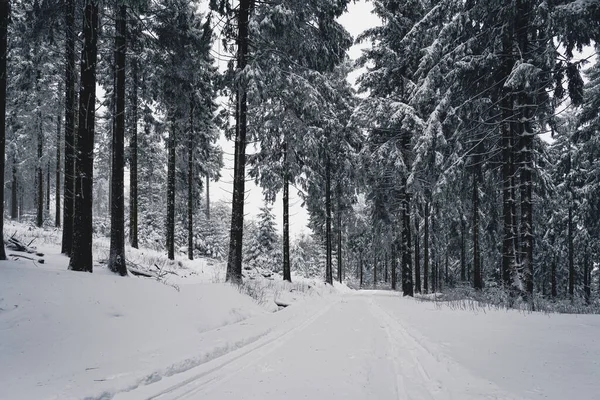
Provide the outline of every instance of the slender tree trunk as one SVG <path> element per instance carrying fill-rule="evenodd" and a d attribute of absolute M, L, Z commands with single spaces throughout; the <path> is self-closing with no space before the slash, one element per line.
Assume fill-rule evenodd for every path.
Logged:
<path fill-rule="evenodd" d="M 332 212 L 331 189 L 331 167 L 328 156 L 326 154 L 326 161 L 325 165 L 326 171 L 326 191 L 325 195 L 326 219 L 326 283 L 333 285 L 332 260 Z"/>
<path fill-rule="evenodd" d="M 473 191 L 472 195 L 473 219 L 473 264 L 474 278 L 473 287 L 477 290 L 483 289 L 483 285 L 481 269 L 480 251 L 479 234 L 479 182 L 478 173 L 473 174 Z"/>
<path fill-rule="evenodd" d="M 7 64 L 8 42 L 8 26 L 10 18 L 10 4 L 9 0 L 0 0 L 0 177 L 4 178 L 5 162 L 6 118 L 7 79 Z M 4 244 L 4 212 L 0 212 L 0 260 L 7 260 Z M 4 205 L 4 180 L 0 186 L 0 198 Z"/>
<path fill-rule="evenodd" d="M 377 271 L 378 259 L 376 254 L 374 252 L 373 257 L 373 271 L 374 269 L 373 278 L 373 286 L 376 290 L 377 284 Z"/>
<path fill-rule="evenodd" d="M 55 179 L 55 226 L 60 228 L 61 224 L 61 203 L 60 199 L 61 195 L 61 166 L 62 156 L 61 152 L 62 142 L 62 118 L 60 113 L 58 113 L 57 118 L 57 127 L 56 150 L 56 156 Z M 62 83 L 59 83 L 58 91 L 62 93 Z"/>
<path fill-rule="evenodd" d="M 466 225 L 465 218 L 461 218 L 461 240 L 460 244 L 461 248 L 460 251 L 461 275 L 461 281 L 464 282 L 466 281 L 466 229 Z"/>
<path fill-rule="evenodd" d="M 569 295 L 572 301 L 574 297 L 575 275 L 574 256 L 573 233 L 573 219 L 572 206 L 570 206 L 568 212 L 568 252 L 569 274 Z"/>
<path fill-rule="evenodd" d="M 363 270 L 364 270 L 363 257 L 363 253 L 361 250 L 359 253 L 359 260 L 360 278 L 360 288 L 364 287 L 363 286 L 363 279 L 364 275 Z"/>
<path fill-rule="evenodd" d="M 174 260 L 175 248 L 175 237 L 174 233 L 175 217 L 175 185 L 176 151 L 176 125 L 175 118 L 174 115 L 171 124 L 171 129 L 169 133 L 168 144 L 168 162 L 167 185 L 167 221 L 166 232 L 167 236 L 166 240 L 168 256 L 168 259 Z"/>
<path fill-rule="evenodd" d="M 338 183 L 336 194 L 336 219 L 337 241 L 337 273 L 338 280 L 341 284 L 343 280 L 343 274 L 342 251 L 342 227 L 341 194 L 341 189 Z"/>
<path fill-rule="evenodd" d="M 392 242 L 391 259 L 391 270 L 392 268 L 391 275 L 391 282 L 392 290 L 396 290 L 397 286 L 397 253 L 396 246 L 395 242 Z"/>
<path fill-rule="evenodd" d="M 432 271 L 432 293 L 435 293 L 438 288 L 438 270 L 437 247 L 437 242 L 435 233 L 436 231 L 436 216 L 435 211 L 431 216 L 431 230 L 433 233 L 431 240 L 431 248 L 430 250 L 431 256 L 430 256 L 433 262 Z"/>
<path fill-rule="evenodd" d="M 430 262 L 429 249 L 430 244 L 429 237 L 429 223 L 430 205 L 429 201 L 426 201 L 425 206 L 424 229 L 424 261 L 423 269 L 424 267 L 423 276 L 424 280 L 423 285 L 423 290 L 426 295 L 429 291 L 429 260 Z"/>
<path fill-rule="evenodd" d="M 18 175 L 16 155 L 17 154 L 13 153 L 12 160 L 12 173 L 11 196 L 11 219 L 16 220 L 18 219 L 19 215 L 18 189 Z"/>
<path fill-rule="evenodd" d="M 75 160 L 76 156 L 75 149 L 75 72 L 75 0 L 65 0 L 65 71 L 65 124 L 64 157 L 64 170 L 63 228 L 61 253 L 62 253 L 70 256 L 73 242 L 74 216 L 75 190 Z"/>
<path fill-rule="evenodd" d="M 193 236 L 193 225 L 194 201 L 193 197 L 194 173 L 194 121 L 193 117 L 194 111 L 194 93 L 190 97 L 190 122 L 188 142 L 188 200 L 187 204 L 188 224 L 188 259 L 193 260 L 194 241 Z"/>
<path fill-rule="evenodd" d="M 414 237 L 415 241 L 415 291 L 420 294 L 422 290 L 421 279 L 420 253 L 420 242 L 419 225 L 419 221 L 417 217 L 415 217 L 415 233 Z"/>
<path fill-rule="evenodd" d="M 388 281 L 388 256 L 386 251 L 384 254 L 384 282 L 387 283 Z"/>
<path fill-rule="evenodd" d="M 403 225 L 402 234 L 402 276 L 403 296 L 414 296 L 413 280 L 412 257 L 411 251 L 412 247 L 411 238 L 412 238 L 410 216 L 410 200 L 409 195 L 405 192 L 403 200 L 402 221 Z M 406 178 L 403 184 L 406 189 Z"/>
<path fill-rule="evenodd" d="M 583 263 L 584 279 L 584 293 L 586 304 L 590 304 L 591 296 L 591 280 L 589 264 L 588 250 L 587 245 L 584 251 Z"/>
<path fill-rule="evenodd" d="M 288 160 L 288 155 L 287 142 L 285 142 L 283 148 L 284 167 L 283 178 L 283 279 L 291 283 L 290 247 L 289 226 L 289 183 Z"/>
<path fill-rule="evenodd" d="M 125 232 L 124 225 L 125 217 L 124 194 L 124 159 L 125 115 L 125 80 L 127 22 L 127 6 L 121 3 L 115 10 L 116 17 L 115 55 L 116 82 L 115 91 L 115 119 L 112 144 L 111 195 L 111 229 L 110 252 L 108 266 L 111 271 L 125 277 L 127 272 L 125 253 Z"/>
<path fill-rule="evenodd" d="M 36 89 L 38 100 L 37 107 L 38 105 L 37 118 L 37 157 L 36 170 L 37 194 L 36 198 L 37 202 L 37 213 L 36 224 L 39 228 L 43 226 L 44 218 L 44 185 L 43 160 L 44 139 L 43 130 L 43 118 L 41 108 L 41 97 L 40 93 L 41 89 L 40 85 L 41 75 L 41 70 L 38 69 L 36 79 Z"/>
<path fill-rule="evenodd" d="M 129 148 L 130 154 L 130 243 L 133 248 L 139 248 L 138 237 L 138 90 L 139 80 L 138 61 L 136 57 L 132 57 L 131 67 L 132 71 L 131 103 L 130 130 L 130 144 Z"/>
<path fill-rule="evenodd" d="M 48 162 L 46 170 L 46 186 L 45 207 L 45 211 L 47 215 L 49 215 L 50 207 L 50 185 L 51 187 L 50 180 L 50 175 L 51 177 L 50 171 L 51 167 L 50 166 L 50 158 L 48 158 Z"/>
<path fill-rule="evenodd" d="M 96 97 L 97 34 L 98 30 L 98 5 L 97 0 L 88 0 L 84 10 L 83 32 L 84 42 L 81 63 L 81 84 L 79 114 L 78 134 L 76 139 L 77 149 L 75 200 L 73 243 L 69 266 L 69 270 L 92 272 L 93 268 L 92 251 L 93 169 L 93 161 Z"/>
<path fill-rule="evenodd" d="M 231 282 L 242 283 L 242 249 L 244 214 L 245 186 L 246 146 L 247 122 L 247 95 L 245 87 L 240 87 L 237 92 L 236 127 L 234 174 L 234 182 L 232 206 L 232 215 L 230 237 L 230 246 L 226 280 Z M 238 72 L 246 68 L 249 44 L 249 23 L 251 0 L 240 0 L 238 6 Z"/>
<path fill-rule="evenodd" d="M 557 297 L 557 278 L 556 273 L 557 267 L 557 263 L 556 254 L 551 265 L 551 295 L 553 299 Z"/>
<path fill-rule="evenodd" d="M 210 220 L 210 179 L 208 172 L 206 175 L 206 219 L 209 220 Z"/>

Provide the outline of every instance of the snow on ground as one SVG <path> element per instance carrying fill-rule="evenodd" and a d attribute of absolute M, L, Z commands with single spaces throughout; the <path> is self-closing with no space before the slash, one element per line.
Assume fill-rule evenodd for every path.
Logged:
<path fill-rule="evenodd" d="M 128 257 L 143 269 L 167 271 L 160 282 L 155 279 L 138 277 L 121 278 L 109 272 L 104 264 L 95 265 L 93 274 L 67 271 L 68 258 L 60 254 L 60 232 L 55 230 L 41 230 L 10 222 L 6 230 L 8 236 L 14 234 L 26 244 L 35 239 L 32 244 L 43 254 L 44 264 L 24 259 L 0 263 L 0 399 L 74 399 L 88 396 L 109 398 L 118 392 L 154 382 L 189 369 L 259 339 L 271 330 L 270 313 L 279 309 L 274 302 L 275 296 L 285 298 L 286 303 L 313 298 L 318 302 L 327 302 L 326 295 L 335 293 L 333 289 L 324 290 L 322 285 L 308 281 L 292 284 L 256 277 L 252 289 L 263 297 L 260 303 L 245 294 L 244 290 L 221 282 L 224 277 L 224 263 L 203 259 L 192 261 L 182 259 L 170 264 L 158 251 L 128 249 Z M 108 240 L 99 238 L 95 243 L 95 261 L 106 259 L 108 252 Z M 243 334 L 239 333 L 240 326 L 247 327 Z"/>
<path fill-rule="evenodd" d="M 282 283 L 279 276 L 265 278 L 262 271 L 248 275 L 241 289 L 223 283 L 224 263 L 206 260 L 167 262 L 159 252 L 128 249 L 128 257 L 146 271 L 161 271 L 162 282 L 152 278 L 120 278 L 109 273 L 103 265 L 96 265 L 94 274 L 66 271 L 67 258 L 59 254 L 58 231 L 43 231 L 10 224 L 7 233 L 12 229 L 26 242 L 35 237 L 34 244 L 45 253 L 43 265 L 26 260 L 0 263 L 0 399 L 109 399 L 126 400 L 149 399 L 318 399 L 495 400 L 596 399 L 600 384 L 600 316 L 529 313 L 477 307 L 456 308 L 436 302 L 409 299 L 388 291 L 352 291 L 341 285 L 332 288 L 314 280 L 294 277 L 295 283 Z M 95 258 L 100 261 L 108 255 L 108 241 L 97 240 Z M 291 306 L 278 310 L 274 300 Z"/>

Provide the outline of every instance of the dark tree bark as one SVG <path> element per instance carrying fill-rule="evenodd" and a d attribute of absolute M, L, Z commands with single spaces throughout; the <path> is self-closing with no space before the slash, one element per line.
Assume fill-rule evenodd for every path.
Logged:
<path fill-rule="evenodd" d="M 392 274 L 391 278 L 391 282 L 392 290 L 396 290 L 397 286 L 397 255 L 396 246 L 395 242 L 393 242 L 391 248 L 392 246 L 391 255 L 391 270 L 392 268 L 391 274 Z"/>
<path fill-rule="evenodd" d="M 388 281 L 388 256 L 386 251 L 384 254 L 384 282 L 387 283 Z"/>
<path fill-rule="evenodd" d="M 376 253 L 374 253 L 373 256 L 373 286 L 375 290 L 377 286 L 377 269 L 378 261 Z"/>
<path fill-rule="evenodd" d="M 284 165 L 283 180 L 283 279 L 291 283 L 290 247 L 289 224 L 289 185 L 288 162 L 288 158 L 287 143 L 284 143 L 283 150 L 283 161 Z M 207 205 L 207 215 L 209 210 Z M 207 203 L 208 205 L 208 198 Z"/>
<path fill-rule="evenodd" d="M 461 239 L 460 244 L 461 248 L 460 249 L 461 279 L 462 283 L 466 281 L 466 225 L 465 218 L 461 218 Z"/>
<path fill-rule="evenodd" d="M 12 160 L 12 172 L 11 195 L 11 219 L 17 220 L 19 216 L 19 212 L 18 189 L 18 173 L 16 155 L 17 154 L 13 153 Z"/>
<path fill-rule="evenodd" d="M 70 255 L 73 241 L 74 215 L 75 191 L 75 105 L 75 0 L 65 0 L 65 35 L 66 39 L 65 44 L 65 124 L 64 157 L 63 222 L 62 242 L 61 253 Z"/>
<path fill-rule="evenodd" d="M 8 42 L 8 26 L 10 18 L 10 4 L 9 0 L 0 0 L 0 177 L 4 178 L 5 162 L 6 118 L 7 79 L 7 64 Z M 0 260 L 7 260 L 4 244 L 4 212 L 0 212 Z M 4 200 L 4 182 L 0 186 L 0 199 Z"/>
<path fill-rule="evenodd" d="M 473 266 L 474 276 L 473 287 L 477 290 L 483 289 L 483 284 L 481 270 L 480 250 L 479 235 L 479 177 L 477 172 L 473 176 L 472 210 L 473 214 L 472 216 L 473 220 L 472 224 L 473 232 Z"/>
<path fill-rule="evenodd" d="M 360 283 L 360 288 L 364 287 L 363 286 L 363 279 L 364 275 L 363 270 L 364 270 L 363 257 L 363 252 L 361 251 L 359 251 L 359 263 L 360 277 L 359 275 Z"/>
<path fill-rule="evenodd" d="M 437 243 L 435 234 L 436 230 L 436 216 L 435 211 L 431 216 L 431 230 L 433 233 L 431 240 L 430 256 L 433 262 L 432 265 L 432 276 L 431 283 L 432 293 L 435 293 L 438 288 L 438 270 L 437 247 Z"/>
<path fill-rule="evenodd" d="M 557 278 L 556 274 L 557 266 L 557 262 L 556 255 L 555 255 L 551 265 L 551 295 L 553 299 L 557 297 Z"/>
<path fill-rule="evenodd" d="M 55 226 L 60 228 L 61 224 L 61 203 L 60 199 L 61 195 L 61 169 L 62 153 L 61 149 L 62 143 L 62 118 L 59 112 L 57 116 L 57 127 L 56 150 L 56 155 L 55 178 Z M 58 90 L 60 93 L 62 90 L 62 83 L 60 83 Z"/>
<path fill-rule="evenodd" d="M 171 123 L 171 128 L 169 132 L 168 145 L 168 160 L 167 183 L 167 202 L 166 243 L 168 255 L 168 259 L 174 260 L 175 245 L 174 241 L 175 219 L 175 190 L 176 146 L 176 126 L 175 117 L 173 117 L 173 121 Z"/>
<path fill-rule="evenodd" d="M 343 279 L 343 274 L 342 251 L 342 222 L 341 199 L 341 189 L 338 182 L 336 194 L 336 205 L 335 209 L 336 217 L 337 244 L 337 277 L 339 282 L 342 283 Z"/>
<path fill-rule="evenodd" d="M 228 260 L 226 280 L 238 284 L 242 282 L 242 250 L 244 215 L 245 183 L 247 121 L 247 95 L 246 90 L 242 85 L 237 91 L 235 152 L 232 209 L 232 216 L 230 234 L 230 246 Z M 249 48 L 249 23 L 251 0 L 240 0 L 238 6 L 238 40 L 237 69 L 240 71 L 246 68 Z"/>
<path fill-rule="evenodd" d="M 48 162 L 46 170 L 46 186 L 45 207 L 45 211 L 47 215 L 49 214 L 50 206 L 50 185 L 51 187 L 50 180 L 50 160 L 48 157 Z"/>
<path fill-rule="evenodd" d="M 574 295 L 575 279 L 574 251 L 573 236 L 573 219 L 572 206 L 569 206 L 568 215 L 568 256 L 569 274 L 568 289 L 570 298 L 573 299 Z"/>
<path fill-rule="evenodd" d="M 206 219 L 210 221 L 210 177 L 208 173 L 206 175 Z"/>
<path fill-rule="evenodd" d="M 96 97 L 97 36 L 98 30 L 98 0 L 88 0 L 84 10 L 83 33 L 84 42 L 81 63 L 81 83 L 79 113 L 79 121 L 76 141 L 78 155 L 76 165 L 75 197 L 73 242 L 69 269 L 76 271 L 93 272 L 92 248 L 93 174 L 93 161 Z"/>
<path fill-rule="evenodd" d="M 139 248 L 138 239 L 138 118 L 138 92 L 139 80 L 138 61 L 136 57 L 132 57 L 131 65 L 132 73 L 131 103 L 130 130 L 130 144 L 129 148 L 130 156 L 130 243 L 133 248 Z"/>
<path fill-rule="evenodd" d="M 333 285 L 332 258 L 332 210 L 331 187 L 331 166 L 327 155 L 325 165 L 326 171 L 325 193 L 326 223 L 326 283 Z"/>
<path fill-rule="evenodd" d="M 424 229 L 424 249 L 423 280 L 424 278 L 423 287 L 424 292 L 426 295 L 429 291 L 429 264 L 430 260 L 429 251 L 429 224 L 430 204 L 428 200 L 425 203 Z"/>
<path fill-rule="evenodd" d="M 194 260 L 193 252 L 194 248 L 193 225 L 194 203 L 194 152 L 195 148 L 194 143 L 194 107 L 195 109 L 194 93 L 190 97 L 190 123 L 188 141 L 188 197 L 187 201 L 188 231 L 188 260 Z"/>
<path fill-rule="evenodd" d="M 419 224 L 419 220 L 415 216 L 415 233 L 414 237 L 415 241 L 415 291 L 420 294 L 422 290 L 421 287 L 421 277 L 420 254 L 420 243 Z"/>
<path fill-rule="evenodd" d="M 36 198 L 37 204 L 37 209 L 36 224 L 39 228 L 43 226 L 44 216 L 44 176 L 42 163 L 43 159 L 44 138 L 43 131 L 43 118 L 41 110 L 41 97 L 39 93 L 41 90 L 40 86 L 41 74 L 41 70 L 38 69 L 36 77 L 36 90 L 38 93 L 38 108 L 37 117 L 38 121 L 37 132 L 37 155 L 36 172 L 37 194 Z"/>
<path fill-rule="evenodd" d="M 124 162 L 125 112 L 125 70 L 127 45 L 126 41 L 127 31 L 127 5 L 121 4 L 116 8 L 115 45 L 115 63 L 116 75 L 115 98 L 115 120 L 113 134 L 112 148 L 111 191 L 111 231 L 110 250 L 108 266 L 111 271 L 125 277 L 127 272 L 125 253 L 125 229 L 124 178 Z"/>
<path fill-rule="evenodd" d="M 402 287 L 404 296 L 414 296 L 413 280 L 412 259 L 411 248 L 412 250 L 411 237 L 410 208 L 410 200 L 409 196 L 406 192 L 403 197 L 402 222 L 403 226 L 402 233 Z M 404 181 L 404 186 L 406 189 L 406 178 Z"/>
<path fill-rule="evenodd" d="M 589 261 L 588 248 L 586 247 L 584 251 L 583 263 L 584 281 L 583 283 L 584 287 L 584 293 L 586 304 L 590 304 L 591 296 L 591 277 L 590 273 L 591 267 L 590 269 Z"/>

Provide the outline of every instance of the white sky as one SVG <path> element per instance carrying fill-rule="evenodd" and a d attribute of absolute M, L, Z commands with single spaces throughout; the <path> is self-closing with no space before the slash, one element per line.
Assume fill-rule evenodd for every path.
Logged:
<path fill-rule="evenodd" d="M 338 20 L 344 25 L 354 38 L 365 30 L 379 23 L 379 19 L 371 13 L 372 5 L 362 0 L 348 4 L 348 12 Z M 233 170 L 233 157 L 234 149 L 233 142 L 221 137 L 218 144 L 223 148 L 225 166 L 222 172 L 222 177 L 220 181 L 211 185 L 211 201 L 223 200 L 230 203 L 232 198 Z M 290 236 L 295 237 L 304 232 L 309 233 L 307 226 L 308 212 L 301 206 L 302 200 L 298 197 L 296 188 L 290 187 Z M 263 196 L 261 188 L 257 187 L 251 180 L 246 180 L 246 195 L 245 210 L 246 218 L 255 218 L 263 204 Z M 276 217 L 278 229 L 282 231 L 283 214 L 281 194 L 273 205 L 273 211 Z M 360 56 L 362 48 L 367 45 L 353 46 L 348 53 L 353 60 Z M 250 155 L 255 149 L 249 145 L 247 151 Z M 356 73 L 348 78 L 353 83 L 356 78 Z M 220 46 L 217 42 L 219 52 Z"/>

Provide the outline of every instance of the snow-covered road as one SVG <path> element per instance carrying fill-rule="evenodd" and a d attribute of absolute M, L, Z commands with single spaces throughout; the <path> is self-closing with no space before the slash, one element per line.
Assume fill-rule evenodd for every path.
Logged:
<path fill-rule="evenodd" d="M 258 341 L 186 372 L 117 396 L 117 399 L 305 399 L 409 399 L 414 400 L 447 399 L 465 400 L 476 399 L 559 399 L 560 392 L 553 384 L 580 394 L 578 398 L 591 399 L 589 389 L 598 382 L 598 365 L 592 360 L 600 355 L 598 341 L 581 344 L 591 357 L 581 367 L 587 369 L 563 375 L 560 383 L 547 382 L 543 376 L 552 376 L 556 367 L 548 364 L 535 371 L 529 371 L 527 363 L 517 365 L 519 352 L 509 348 L 502 354 L 493 355 L 480 339 L 468 336 L 480 333 L 469 329 L 471 321 L 488 321 L 489 333 L 487 340 L 518 344 L 524 338 L 514 337 L 499 339 L 493 320 L 505 325 L 503 317 L 508 316 L 527 325 L 531 321 L 545 321 L 551 326 L 569 316 L 550 317 L 542 315 L 495 311 L 486 313 L 456 310 L 435 310 L 431 304 L 400 298 L 397 293 L 365 291 L 342 297 L 326 306 L 307 312 L 306 308 L 294 318 L 287 318 Z M 452 314 L 456 324 L 464 324 L 462 345 L 452 332 L 457 328 L 448 326 L 448 342 L 435 342 L 413 325 L 410 320 L 437 318 L 444 323 L 443 314 Z M 579 316 L 578 324 L 586 327 L 582 332 L 598 332 L 600 321 L 597 316 Z M 458 349 L 467 353 L 461 363 L 451 354 Z M 494 367 L 476 369 L 478 357 Z M 547 352 L 558 351 L 559 358 L 562 350 L 548 347 Z M 571 332 L 577 341 L 578 332 L 575 326 Z M 435 327 L 443 334 L 444 326 L 439 324 Z M 533 367 L 542 364 L 534 360 Z M 519 375 L 521 380 L 510 378 Z M 547 355 L 539 354 L 541 360 Z"/>

